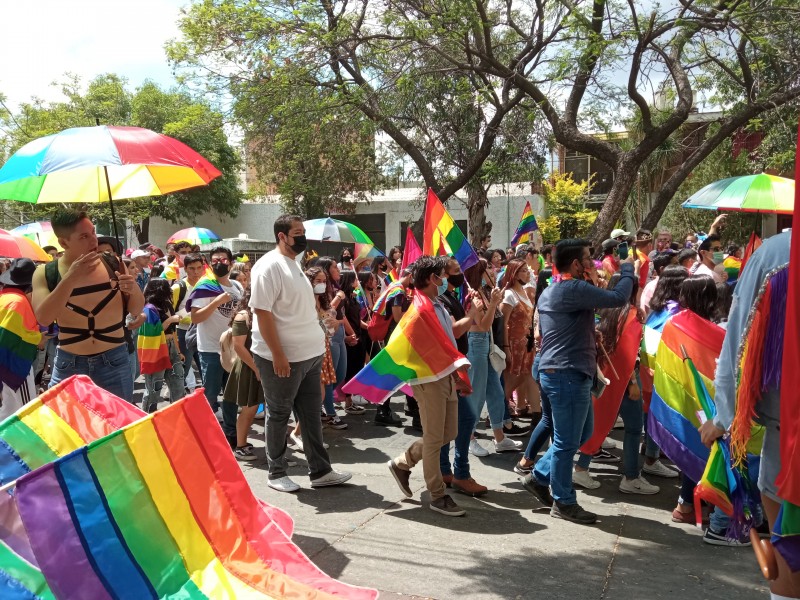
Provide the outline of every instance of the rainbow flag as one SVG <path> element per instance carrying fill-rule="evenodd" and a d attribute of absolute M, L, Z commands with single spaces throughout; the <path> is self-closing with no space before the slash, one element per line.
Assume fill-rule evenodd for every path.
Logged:
<path fill-rule="evenodd" d="M 725 333 L 723 329 L 688 310 L 683 310 L 669 319 L 664 326 L 656 355 L 654 383 L 648 418 L 648 432 L 668 457 L 691 479 L 696 482 L 701 480 L 709 455 L 709 450 L 702 443 L 697 430 L 701 423 L 703 409 L 692 374 L 683 364 L 682 345 L 693 359 L 705 388 L 712 394 L 716 361 L 720 354 Z"/>
<path fill-rule="evenodd" d="M 391 283 L 397 282 L 400 278 L 400 276 L 396 268 L 392 268 L 389 272 L 387 276 L 388 277 L 388 281 Z"/>
<path fill-rule="evenodd" d="M 742 261 L 734 256 L 731 255 L 725 258 L 723 262 L 723 267 L 728 276 L 727 282 L 730 286 L 737 282 L 741 269 Z"/>
<path fill-rule="evenodd" d="M 681 309 L 676 301 L 668 301 L 664 309 L 650 313 L 646 319 L 640 354 L 640 374 L 641 386 L 645 408 L 649 407 L 653 386 L 653 377 L 655 369 L 655 359 L 664 326 L 668 319 Z"/>
<path fill-rule="evenodd" d="M 385 289 L 378 298 L 371 312 L 386 316 L 387 314 L 387 309 L 388 301 L 402 294 L 406 294 L 406 291 L 402 284 L 398 282 L 394 282 Z"/>
<path fill-rule="evenodd" d="M 158 310 L 153 304 L 145 304 L 143 311 L 146 319 L 140 328 L 137 343 L 137 351 L 140 364 L 140 374 L 151 374 L 171 369 L 172 365 L 164 331 Z"/>
<path fill-rule="evenodd" d="M 639 285 L 640 289 L 644 289 L 649 279 L 649 274 L 650 260 L 648 255 L 636 249 L 636 259 L 640 262 L 639 279 Z"/>
<path fill-rule="evenodd" d="M 34 555 L 54 595 L 60 599 L 143 598 L 296 598 L 373 600 L 378 592 L 337 582 L 318 569 L 261 509 L 233 456 L 201 389 L 168 407 L 26 475 L 17 482 L 14 498 Z"/>
<path fill-rule="evenodd" d="M 18 390 L 29 374 L 32 366 L 37 357 L 38 348 L 42 335 L 31 304 L 25 294 L 13 288 L 8 288 L 0 292 L 0 390 L 6 385 L 14 391 Z"/>
<path fill-rule="evenodd" d="M 187 312 L 191 313 L 191 304 L 195 299 L 214 298 L 223 293 L 224 291 L 221 286 L 211 272 L 207 270 L 205 275 L 199 280 L 193 289 L 188 295 L 186 300 L 185 307 Z"/>
<path fill-rule="evenodd" d="M 423 254 L 437 257 L 441 250 L 455 258 L 464 271 L 478 263 L 478 256 L 433 190 L 429 188 L 428 193 L 424 221 Z"/>
<path fill-rule="evenodd" d="M 354 266 L 358 262 L 363 262 L 363 260 L 368 260 L 370 261 L 375 258 L 385 256 L 385 255 L 372 244 L 355 243 L 355 255 L 353 258 L 353 262 Z"/>
<path fill-rule="evenodd" d="M 525 205 L 521 220 L 508 246 L 515 247 L 521 243 L 528 243 L 533 241 L 532 233 L 539 230 L 539 229 L 529 201 Z"/>
<path fill-rule="evenodd" d="M 469 364 L 468 360 L 458 352 L 441 326 L 430 299 L 420 292 L 415 292 L 412 304 L 398 324 L 385 347 L 350 381 L 341 389 L 348 394 L 359 394 L 374 404 L 381 403 L 406 384 L 411 385 L 435 381 L 449 375 L 461 367 Z"/>
<path fill-rule="evenodd" d="M 167 264 L 165 268 L 160 277 L 171 281 L 175 281 L 180 279 L 186 274 L 181 274 L 181 268 L 178 264 L 177 258 L 171 263 Z"/>

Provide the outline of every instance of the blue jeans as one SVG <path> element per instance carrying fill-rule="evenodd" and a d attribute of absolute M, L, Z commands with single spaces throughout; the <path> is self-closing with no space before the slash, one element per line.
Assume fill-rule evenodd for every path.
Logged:
<path fill-rule="evenodd" d="M 489 332 L 468 332 L 469 346 L 467 356 L 471 364 L 469 371 L 469 377 L 474 392 L 467 397 L 475 420 L 474 428 L 486 403 L 488 410 L 491 429 L 502 428 L 505 420 L 504 413 L 507 409 L 504 393 L 499 374 L 494 369 L 489 362 L 490 336 Z M 459 421 L 462 410 L 459 404 Z"/>
<path fill-rule="evenodd" d="M 140 367 L 138 357 L 138 352 L 136 350 L 129 354 L 129 364 L 132 380 L 134 383 L 140 374 Z M 131 331 L 131 335 L 133 348 L 137 348 L 137 344 L 139 332 L 138 328 Z"/>
<path fill-rule="evenodd" d="M 222 367 L 219 352 L 199 352 L 201 369 L 205 394 L 213 411 L 216 412 L 219 407 L 218 397 L 222 389 L 226 373 Z M 236 436 L 236 422 L 238 415 L 238 405 L 231 402 L 222 402 L 222 409 L 223 423 L 222 428 L 227 437 Z"/>
<path fill-rule="evenodd" d="M 325 385 L 324 408 L 326 415 L 333 416 L 336 414 L 334 404 L 334 391 L 338 384 L 343 383 L 347 372 L 347 348 L 345 342 L 345 334 L 344 327 L 340 326 L 331 339 L 330 344 L 333 365 L 336 376 L 336 383 Z"/>
<path fill-rule="evenodd" d="M 469 461 L 469 446 L 476 419 L 469 397 L 458 396 L 458 428 L 456 437 L 454 441 L 455 446 L 453 466 L 455 480 L 465 480 L 470 478 Z M 442 446 L 440 453 L 440 468 L 443 475 L 453 474 L 449 458 L 450 442 Z"/>
<path fill-rule="evenodd" d="M 524 458 L 529 461 L 534 460 L 543 447 L 553 436 L 552 412 L 549 397 L 540 384 L 541 418 L 537 424 L 530 438 L 524 454 Z M 535 360 L 538 361 L 538 354 Z"/>
<path fill-rule="evenodd" d="M 80 374 L 87 375 L 95 384 L 113 394 L 129 402 L 133 401 L 133 381 L 129 367 L 129 355 L 127 345 L 123 344 L 102 353 L 89 356 L 77 355 L 64 350 L 62 346 L 57 347 L 52 374 L 49 384 L 49 388 L 73 375 Z"/>
<path fill-rule="evenodd" d="M 553 417 L 553 442 L 549 449 L 535 465 L 532 475 L 540 485 L 549 485 L 554 499 L 561 504 L 577 504 L 577 499 L 572 482 L 573 457 L 577 450 L 591 435 L 593 427 L 593 418 L 591 396 L 592 379 L 585 374 L 574 370 L 549 370 L 540 372 L 540 382 L 543 390 L 549 398 Z"/>

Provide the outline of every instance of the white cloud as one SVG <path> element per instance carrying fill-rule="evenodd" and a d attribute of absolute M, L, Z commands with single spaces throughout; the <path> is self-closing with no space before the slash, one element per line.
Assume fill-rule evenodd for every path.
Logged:
<path fill-rule="evenodd" d="M 101 73 L 113 72 L 127 78 L 134 86 L 149 78 L 165 86 L 174 82 L 163 48 L 166 41 L 179 36 L 177 25 L 180 7 L 186 4 L 188 0 L 6 0 L 3 4 L 3 30 L 0 41 L 0 93 L 5 94 L 12 107 L 35 96 L 48 100 L 60 99 L 60 91 L 50 83 L 62 80 L 64 73 L 69 72 L 80 76 L 86 81 Z"/>

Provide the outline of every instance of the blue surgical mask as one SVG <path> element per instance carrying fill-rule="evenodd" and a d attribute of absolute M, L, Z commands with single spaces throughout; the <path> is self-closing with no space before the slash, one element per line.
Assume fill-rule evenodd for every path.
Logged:
<path fill-rule="evenodd" d="M 447 291 L 448 287 L 447 278 L 443 278 L 441 283 L 437 288 L 437 294 L 440 295 L 444 294 Z"/>

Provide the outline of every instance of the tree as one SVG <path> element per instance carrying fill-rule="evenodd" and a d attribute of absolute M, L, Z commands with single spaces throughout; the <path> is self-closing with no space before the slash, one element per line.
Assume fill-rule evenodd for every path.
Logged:
<path fill-rule="evenodd" d="M 37 99 L 22 104 L 17 111 L 0 111 L 0 119 L 2 156 L 8 157 L 17 149 L 29 141 L 70 127 L 93 126 L 98 120 L 101 124 L 141 126 L 174 137 L 196 150 L 224 173 L 207 186 L 157 197 L 114 202 L 118 221 L 132 220 L 139 242 L 147 241 L 150 216 L 158 216 L 174 222 L 212 209 L 223 215 L 236 216 L 243 196 L 238 186 L 239 156 L 230 145 L 224 132 L 222 115 L 205 102 L 196 100 L 184 92 L 162 90 L 156 83 L 146 82 L 133 93 L 126 88 L 126 80 L 114 74 L 105 74 L 95 78 L 84 88 L 79 78 L 68 75 L 61 87 L 65 100 L 60 102 L 47 102 Z M 26 220 L 47 219 L 53 210 L 52 206 L 13 202 L 0 202 L 6 218 L 11 215 L 17 223 L 21 217 Z M 110 210 L 107 204 L 92 204 L 87 207 L 99 222 L 110 222 Z"/>
<path fill-rule="evenodd" d="M 554 243 L 561 239 L 584 237 L 588 232 L 598 213 L 585 208 L 586 202 L 589 198 L 590 182 L 576 183 L 570 173 L 554 173 L 550 181 L 545 181 L 543 185 L 544 204 L 547 217 L 539 222 L 544 243 Z"/>
<path fill-rule="evenodd" d="M 412 160 L 421 178 L 445 201 L 463 186 L 467 189 L 472 241 L 477 242 L 485 230 L 486 186 L 509 174 L 507 167 L 524 172 L 537 145 L 531 124 L 534 103 L 521 107 L 526 96 L 501 78 L 455 67 L 435 49 L 416 42 L 416 24 L 400 17 L 394 5 L 364 0 L 356 5 L 344 0 L 298 0 L 287 9 L 285 3 L 273 1 L 246 3 L 235 0 L 212 0 L 193 3 L 181 23 L 183 37 L 168 48 L 171 59 L 186 70 L 188 78 L 204 84 L 207 90 L 231 92 L 243 126 L 256 126 L 255 136 L 262 133 L 257 116 L 285 112 L 292 102 L 282 103 L 289 90 L 314 99 L 322 94 L 332 102 L 358 111 L 394 142 Z M 505 118 L 517 109 L 527 109 L 514 131 L 501 128 Z M 306 118 L 322 118 L 312 109 L 299 113 Z M 437 38 L 441 44 L 450 44 L 449 39 Z"/>

